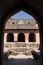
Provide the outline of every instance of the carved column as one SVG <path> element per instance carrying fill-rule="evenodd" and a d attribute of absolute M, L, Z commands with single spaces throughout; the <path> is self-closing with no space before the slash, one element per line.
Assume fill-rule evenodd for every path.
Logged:
<path fill-rule="evenodd" d="M 26 43 L 29 42 L 29 33 L 25 33 L 25 41 Z"/>
<path fill-rule="evenodd" d="M 4 43 L 6 43 L 7 39 L 7 34 L 9 33 L 4 33 Z"/>
<path fill-rule="evenodd" d="M 40 38 L 39 33 L 35 33 L 36 37 L 36 43 L 40 43 Z"/>
<path fill-rule="evenodd" d="M 17 42 L 18 40 L 18 33 L 14 33 L 14 42 Z"/>
<path fill-rule="evenodd" d="M 25 39 L 26 47 L 28 47 L 29 37 L 29 33 L 25 33 Z"/>

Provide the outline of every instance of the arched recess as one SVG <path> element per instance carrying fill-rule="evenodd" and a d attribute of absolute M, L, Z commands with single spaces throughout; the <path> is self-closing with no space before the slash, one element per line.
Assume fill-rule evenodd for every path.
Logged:
<path fill-rule="evenodd" d="M 18 42 L 25 42 L 25 35 L 23 33 L 19 33 L 18 36 Z"/>
<path fill-rule="evenodd" d="M 20 9 L 22 8 L 25 9 L 27 11 L 27 13 L 31 12 L 37 18 L 36 20 L 38 19 L 39 22 L 38 23 L 39 24 L 39 28 L 40 28 L 40 50 L 41 50 L 40 56 L 41 55 L 41 60 L 43 60 L 43 0 L 39 0 L 37 1 L 37 0 L 4 0 L 0 2 L 0 64 L 3 65 L 3 37 L 4 37 L 4 34 L 3 34 L 3 28 L 4 28 L 5 24 L 9 17 L 12 15 L 12 13 L 14 14 L 14 13 L 16 13 L 18 9 L 20 8 Z M 41 65 L 43 65 L 43 62 L 41 62 Z M 15 12 L 13 13 L 13 12 Z M 37 4 L 37 5 L 36 4 Z M 3 25 L 4 25 L 4 26 Z"/>
<path fill-rule="evenodd" d="M 29 42 L 36 42 L 36 37 L 34 33 L 30 33 L 29 36 Z"/>
<path fill-rule="evenodd" d="M 13 33 L 8 33 L 7 38 L 7 42 L 14 42 L 14 38 Z"/>

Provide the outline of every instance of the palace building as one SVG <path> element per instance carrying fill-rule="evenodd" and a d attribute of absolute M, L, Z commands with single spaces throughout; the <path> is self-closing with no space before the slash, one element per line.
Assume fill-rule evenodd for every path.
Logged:
<path fill-rule="evenodd" d="M 4 52 L 12 51 L 13 52 L 17 54 L 19 54 L 30 55 L 32 50 L 34 50 L 39 48 L 40 41 L 39 30 L 37 22 L 35 19 L 14 19 L 10 18 L 6 23 L 4 30 Z"/>

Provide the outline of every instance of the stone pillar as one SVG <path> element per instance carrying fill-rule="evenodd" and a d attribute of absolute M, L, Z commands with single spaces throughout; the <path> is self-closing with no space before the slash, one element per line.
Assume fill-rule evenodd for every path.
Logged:
<path fill-rule="evenodd" d="M 29 42 L 29 33 L 25 33 L 25 42 Z"/>
<path fill-rule="evenodd" d="M 40 37 L 39 33 L 35 33 L 36 37 L 36 43 L 40 43 Z"/>
<path fill-rule="evenodd" d="M 7 39 L 7 33 L 4 33 L 4 43 L 6 43 Z"/>
<path fill-rule="evenodd" d="M 18 40 L 18 33 L 14 33 L 14 42 L 17 42 Z"/>

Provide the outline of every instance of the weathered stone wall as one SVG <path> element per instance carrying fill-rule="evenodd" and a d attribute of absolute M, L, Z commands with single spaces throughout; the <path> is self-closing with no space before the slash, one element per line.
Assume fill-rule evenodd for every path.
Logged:
<path fill-rule="evenodd" d="M 38 50 L 39 46 L 38 42 L 37 44 L 32 42 L 28 43 L 23 42 L 11 43 L 7 42 L 9 43 L 5 43 L 4 46 L 4 52 L 13 51 L 11 52 L 16 52 L 18 55 L 19 53 L 26 54 L 26 52 L 29 56 L 30 55 L 32 50 Z"/>

